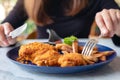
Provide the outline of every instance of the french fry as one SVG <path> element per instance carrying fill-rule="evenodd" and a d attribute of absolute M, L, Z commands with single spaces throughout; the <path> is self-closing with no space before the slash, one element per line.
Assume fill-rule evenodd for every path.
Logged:
<path fill-rule="evenodd" d="M 89 60 L 85 59 L 86 63 L 89 64 L 93 64 L 96 63 Z"/>
<path fill-rule="evenodd" d="M 72 48 L 71 48 L 67 46 L 62 46 L 61 49 L 63 51 L 67 51 L 65 52 L 72 53 L 73 52 Z"/>
<path fill-rule="evenodd" d="M 98 60 L 98 58 L 91 56 L 85 56 L 83 57 L 93 62 L 97 62 Z"/>
<path fill-rule="evenodd" d="M 81 53 L 83 49 L 84 46 L 78 46 L 78 52 Z M 98 52 L 98 48 L 96 47 L 94 47 L 93 50 L 93 52 Z"/>
<path fill-rule="evenodd" d="M 68 52 L 66 51 L 62 51 L 63 54 L 68 54 Z"/>
<path fill-rule="evenodd" d="M 89 60 L 87 56 L 83 56 L 83 58 L 86 62 L 88 64 L 94 64 L 96 62 Z"/>
<path fill-rule="evenodd" d="M 103 51 L 105 52 L 101 52 L 104 56 L 108 56 L 114 53 L 116 51 Z"/>
<path fill-rule="evenodd" d="M 98 51 L 98 48 L 96 46 L 92 49 L 95 51 Z"/>
<path fill-rule="evenodd" d="M 102 61 L 106 61 L 106 56 L 101 56 L 99 59 Z"/>
<path fill-rule="evenodd" d="M 87 65 L 87 63 L 84 59 L 83 57 L 83 65 Z"/>
<path fill-rule="evenodd" d="M 103 56 L 105 54 L 99 53 L 95 53 L 97 54 L 93 54 L 92 56 L 97 58 Z"/>
<path fill-rule="evenodd" d="M 83 49 L 83 46 L 78 46 L 78 52 L 81 53 Z"/>
<path fill-rule="evenodd" d="M 73 42 L 72 45 L 73 53 L 78 53 L 78 41 L 77 40 Z"/>
<path fill-rule="evenodd" d="M 71 49 L 73 48 L 69 45 L 61 43 L 62 44 L 56 44 L 55 47 L 57 49 L 61 49 L 61 47 L 65 46 L 66 47 L 70 49 Z"/>

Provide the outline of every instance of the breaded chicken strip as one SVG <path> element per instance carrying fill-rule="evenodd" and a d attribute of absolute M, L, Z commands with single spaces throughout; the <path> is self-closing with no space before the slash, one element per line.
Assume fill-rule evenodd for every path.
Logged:
<path fill-rule="evenodd" d="M 61 67 L 68 67 L 73 66 L 86 65 L 86 64 L 81 54 L 77 53 L 66 53 L 60 57 L 58 61 L 58 63 L 59 63 Z"/>
<path fill-rule="evenodd" d="M 32 43 L 26 44 L 21 46 L 19 50 L 19 58 L 18 59 L 19 61 L 26 60 L 32 61 L 35 57 L 37 55 L 43 54 L 44 53 L 49 50 L 54 50 L 55 49 L 54 46 L 47 44 L 39 42 L 34 42 Z M 38 51 L 39 51 L 39 53 L 35 53 Z"/>
<path fill-rule="evenodd" d="M 34 60 L 33 59 L 33 63 L 37 65 L 38 66 L 58 66 L 58 60 L 61 55 L 59 55 L 61 54 L 54 50 L 49 50 L 42 55 L 40 55 L 36 56 Z"/>

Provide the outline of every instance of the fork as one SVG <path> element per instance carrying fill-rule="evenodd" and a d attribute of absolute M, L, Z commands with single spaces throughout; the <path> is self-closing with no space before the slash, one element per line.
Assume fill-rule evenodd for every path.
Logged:
<path fill-rule="evenodd" d="M 84 46 L 81 54 L 87 56 L 91 56 L 93 49 L 96 45 L 98 43 L 98 39 L 102 37 L 102 35 L 101 35 L 98 37 L 93 39 L 89 39 L 88 41 Z"/>
<path fill-rule="evenodd" d="M 50 44 L 52 44 L 61 43 L 62 41 L 61 37 L 59 36 L 58 35 L 53 29 L 47 29 L 47 31 L 49 35 L 49 39 L 48 40 Z"/>

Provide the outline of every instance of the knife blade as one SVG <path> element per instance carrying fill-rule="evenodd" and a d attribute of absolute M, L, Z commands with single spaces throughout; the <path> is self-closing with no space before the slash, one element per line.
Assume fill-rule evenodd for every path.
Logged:
<path fill-rule="evenodd" d="M 27 23 L 24 24 L 16 29 L 10 32 L 8 36 L 12 36 L 10 37 L 14 38 L 21 35 L 26 29 L 27 27 Z"/>

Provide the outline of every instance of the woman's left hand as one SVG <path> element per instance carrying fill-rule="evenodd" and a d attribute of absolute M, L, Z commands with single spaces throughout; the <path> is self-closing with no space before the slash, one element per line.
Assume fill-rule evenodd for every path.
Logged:
<path fill-rule="evenodd" d="M 95 17 L 95 18 L 96 23 L 100 29 L 101 33 L 101 35 L 106 36 L 113 37 L 114 33 L 115 34 L 120 37 L 120 10 L 118 9 L 112 9 L 106 10 L 108 9 L 103 9 L 102 11 L 97 13 Z"/>

